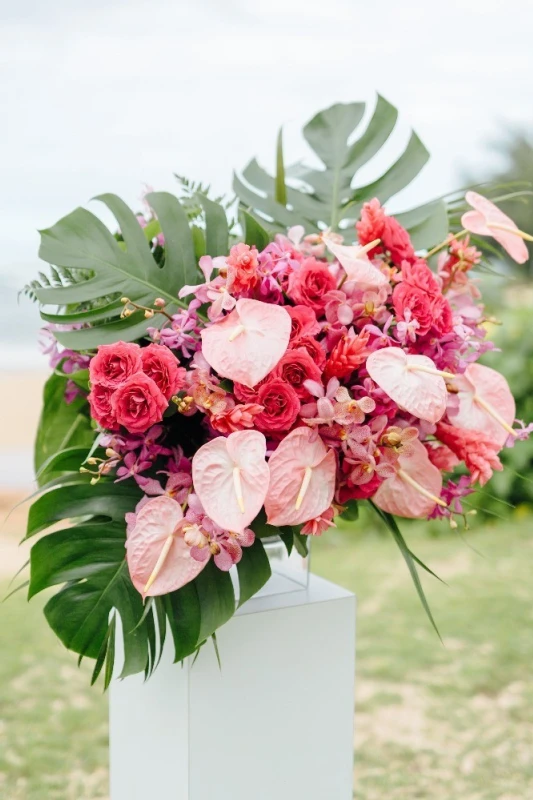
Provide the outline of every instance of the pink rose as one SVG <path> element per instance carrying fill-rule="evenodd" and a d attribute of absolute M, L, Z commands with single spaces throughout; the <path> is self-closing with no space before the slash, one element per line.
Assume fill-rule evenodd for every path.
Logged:
<path fill-rule="evenodd" d="M 169 348 L 163 345 L 155 344 L 151 344 L 146 347 L 141 349 L 142 371 L 155 382 L 163 395 L 168 400 L 179 391 L 182 389 L 185 384 L 186 370 L 179 366 L 179 361 Z"/>
<path fill-rule="evenodd" d="M 112 407 L 111 398 L 115 390 L 102 384 L 93 383 L 88 398 L 92 418 L 103 428 L 112 431 L 117 431 L 119 427 L 115 414 Z"/>
<path fill-rule="evenodd" d="M 255 387 L 251 388 L 237 382 L 234 383 L 233 390 L 236 398 L 242 403 L 254 403 L 257 398 L 257 393 L 260 387 L 265 383 L 266 379 L 262 379 Z"/>
<path fill-rule="evenodd" d="M 120 341 L 112 344 L 100 346 L 96 355 L 92 359 L 89 366 L 90 378 L 91 383 L 97 383 L 115 389 L 128 378 L 142 369 L 141 348 L 137 344 Z"/>
<path fill-rule="evenodd" d="M 411 311 L 411 318 L 416 320 L 420 324 L 416 332 L 421 336 L 427 334 L 432 326 L 433 322 L 433 315 L 431 303 L 431 299 L 425 291 L 402 280 L 395 288 L 393 294 L 393 303 L 396 316 L 398 320 L 403 320 L 406 308 Z"/>
<path fill-rule="evenodd" d="M 321 371 L 324 369 L 326 362 L 326 355 L 325 348 L 312 336 L 308 335 L 293 341 L 290 346 L 294 349 L 303 349 L 307 351 L 313 361 Z"/>
<path fill-rule="evenodd" d="M 433 299 L 431 304 L 433 320 L 433 327 L 440 337 L 451 332 L 453 328 L 453 316 L 451 308 L 448 302 L 441 293 Z"/>
<path fill-rule="evenodd" d="M 257 429 L 267 434 L 274 432 L 288 431 L 297 419 L 300 408 L 300 402 L 297 394 L 293 387 L 281 379 L 274 378 L 266 381 L 259 390 L 257 396 L 257 402 L 263 407 L 263 411 L 255 417 L 255 425 Z"/>
<path fill-rule="evenodd" d="M 137 372 L 126 380 L 113 394 L 111 398 L 111 406 L 118 423 L 126 428 L 131 433 L 143 433 L 153 425 L 161 421 L 168 404 L 165 398 L 154 381 L 142 372 Z"/>
<path fill-rule="evenodd" d="M 305 348 L 291 349 L 281 358 L 271 375 L 287 382 L 293 387 L 299 398 L 304 399 L 308 399 L 310 395 L 304 385 L 305 380 L 311 380 L 321 383 L 322 373 Z"/>
<path fill-rule="evenodd" d="M 405 261 L 401 264 L 401 273 L 403 280 L 414 286 L 418 287 L 430 295 L 441 295 L 441 288 L 436 276 L 423 259 L 417 259 L 412 263 Z"/>
<path fill-rule="evenodd" d="M 294 303 L 304 305 L 314 309 L 317 314 L 322 314 L 326 303 L 325 297 L 326 293 L 336 288 L 336 281 L 327 264 L 311 257 L 304 260 L 299 269 L 294 271 L 289 277 L 287 293 Z"/>
<path fill-rule="evenodd" d="M 309 306 L 303 305 L 285 306 L 291 318 L 291 331 L 290 338 L 291 342 L 298 339 L 303 336 L 317 334 L 320 330 L 320 326 L 317 320 L 315 312 Z"/>

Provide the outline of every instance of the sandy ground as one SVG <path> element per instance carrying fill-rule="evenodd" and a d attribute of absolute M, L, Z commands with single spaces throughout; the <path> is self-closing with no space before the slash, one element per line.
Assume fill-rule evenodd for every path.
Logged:
<path fill-rule="evenodd" d="M 0 573 L 0 577 L 12 577 L 28 558 L 29 547 L 24 545 L 19 547 L 19 541 L 24 534 L 28 503 L 14 507 L 32 493 L 32 448 L 41 408 L 43 386 L 47 376 L 46 372 L 13 372 L 0 372 Z"/>
<path fill-rule="evenodd" d="M 43 372 L 0 372 L 0 453 L 6 450 L 31 449 L 33 442 L 41 408 L 43 386 L 48 374 Z M 0 475 L 0 487 L 3 479 Z"/>

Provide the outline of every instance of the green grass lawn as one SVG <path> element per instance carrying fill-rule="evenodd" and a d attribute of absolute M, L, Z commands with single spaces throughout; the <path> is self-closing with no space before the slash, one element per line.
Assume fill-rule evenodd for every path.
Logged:
<path fill-rule="evenodd" d="M 431 800 L 526 800 L 533 797 L 533 539 L 528 518 L 495 528 L 483 527 L 467 535 L 468 545 L 458 535 L 444 530 L 436 538 L 411 526 L 406 533 L 413 550 L 448 583 L 447 587 L 428 577 L 423 582 L 445 643 L 443 647 L 424 615 L 399 552 L 391 538 L 376 529 L 373 519 L 313 542 L 313 570 L 355 591 L 358 596 L 357 690 L 355 796 L 359 800 Z M 89 689 L 89 664 L 78 670 L 75 657 L 64 651 L 44 622 L 39 598 L 27 604 L 21 592 L 0 607 L 0 797 L 9 800 L 94 800 L 107 797 L 107 746 L 106 701 L 99 688 Z"/>

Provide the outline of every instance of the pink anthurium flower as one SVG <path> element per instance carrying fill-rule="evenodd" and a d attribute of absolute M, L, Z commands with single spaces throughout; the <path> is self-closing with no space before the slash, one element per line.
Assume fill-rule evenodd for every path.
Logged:
<path fill-rule="evenodd" d="M 327 448 L 317 433 L 306 427 L 301 427 L 294 430 L 283 439 L 269 460 L 270 478 L 270 485 L 265 501 L 265 508 L 268 523 L 274 526 L 295 525 L 318 518 L 331 506 L 335 488 L 336 460 L 334 451 Z"/>
<path fill-rule="evenodd" d="M 442 487 L 442 475 L 439 469 L 431 463 L 425 448 L 419 440 L 410 441 L 409 456 L 400 455 L 396 466 L 396 470 L 394 475 L 384 480 L 374 496 L 373 501 L 377 506 L 388 513 L 408 518 L 425 518 L 432 512 L 436 505 L 446 507 L 446 502 L 440 498 Z"/>
<path fill-rule="evenodd" d="M 399 347 L 389 347 L 374 351 L 367 359 L 366 367 L 370 376 L 379 387 L 396 403 L 411 414 L 433 424 L 441 419 L 446 410 L 447 396 L 447 388 L 444 378 L 455 379 L 454 374 L 438 370 L 431 358 L 421 355 L 408 355 Z"/>
<path fill-rule="evenodd" d="M 453 384 L 458 391 L 448 412 L 449 421 L 457 427 L 481 432 L 498 444 L 503 447 L 509 435 L 516 438 L 518 434 L 512 427 L 516 414 L 515 402 L 507 382 L 501 374 L 488 367 L 475 363 L 469 365 L 464 374 L 455 377 Z"/>
<path fill-rule="evenodd" d="M 192 461 L 192 469 L 194 489 L 207 515 L 224 530 L 240 533 L 249 525 L 259 512 L 263 504 L 268 488 L 270 474 L 266 459 L 266 441 L 264 435 L 258 431 L 247 430 L 231 433 L 227 438 L 219 437 L 202 446 L 196 453 Z"/>
<path fill-rule="evenodd" d="M 202 330 L 203 355 L 212 368 L 222 377 L 228 378 L 252 388 L 274 368 L 285 352 L 289 343 L 291 328 L 291 317 L 284 307 L 250 299 L 239 299 L 234 310 L 222 320 Z"/>
<path fill-rule="evenodd" d="M 364 246 L 359 245 L 349 246 L 343 245 L 335 241 L 335 236 L 328 232 L 326 232 L 321 236 L 328 249 L 336 258 L 344 269 L 348 280 L 369 286 L 379 287 L 388 284 L 388 277 L 378 269 L 368 258 L 367 252 L 375 247 L 379 243 L 379 239 L 375 240 Z"/>
<path fill-rule="evenodd" d="M 517 263 L 521 264 L 528 260 L 529 254 L 524 240 L 533 241 L 533 236 L 519 230 L 514 221 L 489 200 L 476 192 L 468 191 L 465 196 L 466 201 L 475 209 L 464 213 L 461 220 L 464 229 L 472 233 L 484 236 L 492 236 L 507 252 Z"/>
<path fill-rule="evenodd" d="M 167 496 L 158 496 L 147 501 L 136 515 L 134 525 L 128 532 L 126 545 L 128 566 L 133 585 L 144 596 L 160 596 L 176 590 L 193 580 L 206 565 L 191 558 L 190 549 L 184 539 L 184 532 L 187 527 L 180 504 Z"/>

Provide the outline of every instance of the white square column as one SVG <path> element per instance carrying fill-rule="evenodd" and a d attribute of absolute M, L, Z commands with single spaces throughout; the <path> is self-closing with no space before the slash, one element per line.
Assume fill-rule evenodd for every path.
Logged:
<path fill-rule="evenodd" d="M 143 675 L 112 682 L 110 689 L 110 750 L 111 800 L 253 800 L 353 800 L 353 724 L 355 652 L 355 595 L 311 574 L 307 590 L 254 597 L 216 634 L 222 664 L 220 670 L 213 647 L 208 641 L 194 664 L 191 657 L 182 665 L 172 663 L 172 644 L 167 645 L 158 669 L 145 684 Z"/>

